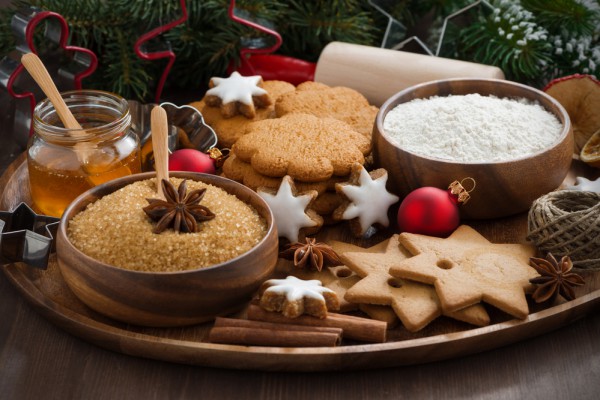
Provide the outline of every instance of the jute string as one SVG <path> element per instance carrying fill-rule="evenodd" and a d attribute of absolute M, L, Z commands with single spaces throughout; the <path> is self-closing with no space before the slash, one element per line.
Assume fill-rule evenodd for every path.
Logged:
<path fill-rule="evenodd" d="M 541 197 L 534 202 L 529 212 L 528 219 L 528 232 L 527 239 L 533 242 L 536 247 L 545 253 L 550 252 L 556 257 L 569 256 L 576 268 L 600 270 L 600 193 L 574 190 L 558 190 Z"/>

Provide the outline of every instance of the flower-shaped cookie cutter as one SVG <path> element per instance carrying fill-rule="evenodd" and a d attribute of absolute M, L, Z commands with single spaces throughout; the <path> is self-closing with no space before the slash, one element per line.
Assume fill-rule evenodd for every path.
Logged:
<path fill-rule="evenodd" d="M 16 99 L 13 135 L 18 144 L 24 147 L 33 130 L 31 122 L 36 100 L 34 92 L 30 89 L 25 89 L 26 83 L 20 78 L 24 68 L 20 61 L 22 55 L 29 52 L 37 53 L 34 41 L 34 36 L 36 29 L 41 23 L 45 21 L 44 37 L 57 45 L 63 51 L 67 53 L 72 62 L 67 65 L 58 66 L 58 87 L 69 85 L 68 89 L 80 89 L 82 80 L 94 72 L 98 63 L 96 55 L 90 50 L 80 47 L 68 45 L 69 29 L 65 19 L 60 14 L 50 11 L 44 11 L 35 7 L 28 7 L 17 11 L 10 22 L 16 42 L 16 50 L 0 61 L 0 84 L 6 88 L 9 95 Z M 17 100 L 28 99 L 28 103 Z"/>
<path fill-rule="evenodd" d="M 23 262 L 31 266 L 42 269 L 46 269 L 50 253 L 55 249 L 54 237 L 55 237 L 60 219 L 58 218 L 37 214 L 25 203 L 21 203 L 12 211 L 0 211 L 0 265 L 18 262 Z"/>
<path fill-rule="evenodd" d="M 228 15 L 230 19 L 236 22 L 250 27 L 268 35 L 276 40 L 270 47 L 265 40 L 258 39 L 246 40 L 242 37 L 240 53 L 240 65 L 236 67 L 230 65 L 229 72 L 236 71 L 245 76 L 255 75 L 259 75 L 265 80 L 282 80 L 297 85 L 305 81 L 310 81 L 314 80 L 316 64 L 296 58 L 285 56 L 272 54 L 280 47 L 283 41 L 280 34 L 274 30 L 265 26 L 264 23 L 237 9 L 235 0 L 231 0 L 228 10 Z"/>
<path fill-rule="evenodd" d="M 162 42 L 158 46 L 150 51 L 150 41 L 167 31 L 185 22 L 188 18 L 186 0 L 179 0 L 182 13 L 181 17 L 166 24 L 153 29 L 139 37 L 134 46 L 134 50 L 137 56 L 145 60 L 152 61 L 163 58 L 168 58 L 167 63 L 159 80 L 155 94 L 155 102 L 159 102 L 167 77 L 175 61 L 176 56 L 167 40 Z"/>
<path fill-rule="evenodd" d="M 207 124 L 206 124 L 202 115 L 196 108 L 186 105 L 178 106 L 169 102 L 164 102 L 159 105 L 165 109 L 169 126 L 168 143 L 169 151 L 173 151 L 179 148 L 192 148 L 207 153 L 217 145 L 217 136 L 213 129 Z M 133 100 L 129 100 L 130 111 L 132 118 L 132 130 L 138 135 L 142 147 L 143 167 L 144 170 L 151 170 L 153 161 L 152 157 L 151 150 L 145 151 L 145 147 L 151 136 L 151 130 L 150 115 L 152 108 L 157 105 L 154 103 L 143 104 Z M 228 153 L 224 152 L 226 158 Z"/>

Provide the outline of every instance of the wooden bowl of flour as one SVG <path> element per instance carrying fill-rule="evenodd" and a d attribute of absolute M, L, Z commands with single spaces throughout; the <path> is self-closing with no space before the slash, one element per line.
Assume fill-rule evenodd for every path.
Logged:
<path fill-rule="evenodd" d="M 535 199 L 557 188 L 565 178 L 572 160 L 573 138 L 572 127 L 567 113 L 558 102 L 541 91 L 524 85 L 504 80 L 486 79 L 450 79 L 429 82 L 408 88 L 394 95 L 383 104 L 376 118 L 373 133 L 373 153 L 376 164 L 388 170 L 390 189 L 403 197 L 418 187 L 431 186 L 446 189 L 451 182 L 469 177 L 475 179 L 476 185 L 467 204 L 461 206 L 461 217 L 468 219 L 485 219 L 503 217 L 526 211 Z M 451 110 L 437 110 L 432 114 L 443 119 L 428 119 L 429 106 L 400 118 L 395 114 L 393 128 L 385 128 L 385 121 L 391 111 L 400 105 L 404 106 L 415 99 L 429 100 L 436 97 L 447 97 L 446 101 L 458 101 L 456 97 L 473 94 L 507 100 L 525 100 L 539 104 L 544 110 L 553 115 L 560 124 L 550 138 L 545 137 L 544 130 L 537 129 L 533 113 L 512 109 L 511 105 L 505 106 L 509 118 L 495 120 L 495 109 L 485 112 L 477 112 L 473 122 L 450 115 L 439 117 L 445 112 L 452 114 Z M 508 128 L 517 139 L 500 141 L 502 145 L 478 145 L 474 138 L 488 133 L 491 141 L 508 134 Z M 464 143 L 458 156 L 452 151 Z M 467 159 L 474 153 L 479 154 L 479 159 Z M 453 143 L 440 148 L 434 147 L 440 143 Z M 471 105 L 465 105 L 461 109 L 470 109 Z M 512 126 L 510 121 L 522 123 Z"/>

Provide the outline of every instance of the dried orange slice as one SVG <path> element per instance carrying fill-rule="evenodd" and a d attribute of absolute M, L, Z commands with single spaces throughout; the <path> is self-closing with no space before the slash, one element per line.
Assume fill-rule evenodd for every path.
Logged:
<path fill-rule="evenodd" d="M 585 144 L 582 149 L 580 156 L 580 160 L 594 167 L 600 167 L 600 129 L 595 132 Z"/>
<path fill-rule="evenodd" d="M 574 133 L 575 144 L 574 153 L 580 154 L 581 150 L 586 143 L 595 132 L 600 129 L 600 86 L 600 82 L 594 76 L 588 75 L 575 74 L 553 80 L 543 89 L 546 93 L 556 99 L 565 109 L 570 117 Z"/>

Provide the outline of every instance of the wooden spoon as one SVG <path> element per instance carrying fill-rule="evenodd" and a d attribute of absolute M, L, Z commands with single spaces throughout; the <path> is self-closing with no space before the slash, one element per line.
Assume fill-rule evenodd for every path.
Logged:
<path fill-rule="evenodd" d="M 48 71 L 39 57 L 33 53 L 26 53 L 21 58 L 21 62 L 25 68 L 40 87 L 53 105 L 69 136 L 74 137 L 81 137 L 86 135 L 86 133 L 73 115 L 60 94 Z M 98 183 L 90 178 L 90 174 L 87 170 L 87 166 L 91 153 L 90 143 L 84 142 L 76 142 L 73 148 L 84 172 L 88 175 L 88 179 L 93 187 Z"/>
<path fill-rule="evenodd" d="M 166 112 L 161 106 L 155 106 L 151 112 L 151 131 L 153 151 L 156 172 L 157 174 L 157 190 L 158 196 L 164 199 L 164 194 L 162 188 L 162 179 L 169 179 L 168 166 L 168 120 Z"/>
<path fill-rule="evenodd" d="M 35 53 L 27 53 L 20 58 L 23 65 L 45 94 L 53 105 L 69 136 L 76 138 L 86 137 L 87 133 L 78 122 L 68 107 L 40 58 Z M 112 179 L 131 174 L 131 170 L 125 165 L 119 165 L 112 162 L 107 164 L 91 157 L 96 150 L 96 146 L 92 143 L 87 141 L 76 142 L 73 148 L 83 171 L 87 175 L 87 179 L 92 187 Z"/>
<path fill-rule="evenodd" d="M 86 134 L 67 106 L 44 65 L 38 56 L 33 53 L 27 53 L 22 56 L 21 61 L 23 65 L 45 94 L 53 105 L 59 117 L 63 124 L 69 131 L 69 135 L 74 136 L 82 136 Z"/>

